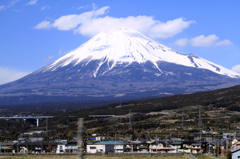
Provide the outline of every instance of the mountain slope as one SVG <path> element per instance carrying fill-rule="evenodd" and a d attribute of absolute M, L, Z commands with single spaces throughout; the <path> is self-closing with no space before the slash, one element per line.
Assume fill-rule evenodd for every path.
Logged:
<path fill-rule="evenodd" d="M 236 73 L 223 67 L 193 55 L 186 55 L 178 53 L 167 47 L 154 41 L 138 32 L 127 29 L 123 29 L 118 31 L 107 33 L 100 33 L 78 48 L 49 65 L 17 81 L 1 86 L 0 87 L 0 100 L 1 104 L 15 104 L 49 102 L 80 102 L 85 103 L 106 102 L 127 100 L 178 94 L 209 90 L 232 86 L 240 83 L 240 76 Z"/>

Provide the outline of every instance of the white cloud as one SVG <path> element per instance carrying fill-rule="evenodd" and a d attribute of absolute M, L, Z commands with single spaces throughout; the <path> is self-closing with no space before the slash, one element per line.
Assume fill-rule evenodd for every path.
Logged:
<path fill-rule="evenodd" d="M 20 0 L 10 0 L 8 4 L 4 5 L 0 5 L 0 11 L 6 10 L 10 8 L 15 6 L 19 1 L 20 3 Z M 1 1 L 2 0 L 0 0 L 0 1 Z"/>
<path fill-rule="evenodd" d="M 95 10 L 97 9 L 97 5 L 94 3 L 92 3 L 92 7 L 94 11 Z"/>
<path fill-rule="evenodd" d="M 194 37 L 190 39 L 185 38 L 176 40 L 174 43 L 177 47 L 178 46 L 183 47 L 189 45 L 191 45 L 197 47 L 201 47 L 218 46 L 223 46 L 230 45 L 233 43 L 229 40 L 225 40 L 219 41 L 219 37 L 217 35 L 213 34 L 209 35 L 206 35 L 208 36 L 202 35 L 201 35 Z"/>
<path fill-rule="evenodd" d="M 58 51 L 58 55 L 62 56 L 64 53 L 64 51 L 60 49 Z"/>
<path fill-rule="evenodd" d="M 19 2 L 21 1 L 19 0 L 11 0 L 8 6 L 6 7 L 9 8 L 10 8 L 14 6 Z"/>
<path fill-rule="evenodd" d="M 0 84 L 4 84 L 18 79 L 30 73 L 26 72 L 23 72 L 10 69 L 6 68 L 0 67 L 0 76 L 1 74 L 0 79 Z"/>
<path fill-rule="evenodd" d="M 181 39 L 179 39 L 174 42 L 175 45 L 181 47 L 183 47 L 187 45 L 189 41 L 187 40 L 189 39 L 183 38 Z"/>
<path fill-rule="evenodd" d="M 223 40 L 216 43 L 217 46 L 222 46 L 231 45 L 233 43 L 229 40 Z"/>
<path fill-rule="evenodd" d="M 35 28 L 36 29 L 48 29 L 52 27 L 50 22 L 48 21 L 42 21 L 42 22 L 36 25 Z"/>
<path fill-rule="evenodd" d="M 28 0 L 30 1 L 26 4 L 29 5 L 33 5 L 37 4 L 38 0 Z"/>
<path fill-rule="evenodd" d="M 190 41 L 192 46 L 209 46 L 214 45 L 219 38 L 214 34 L 210 34 L 212 35 L 204 36 L 206 35 L 202 35 L 192 38 Z"/>
<path fill-rule="evenodd" d="M 80 10 L 81 10 L 87 7 L 87 5 L 83 6 L 80 6 L 75 9 Z"/>
<path fill-rule="evenodd" d="M 47 63 L 51 62 L 54 57 L 55 56 L 49 56 L 43 61 L 46 63 Z"/>
<path fill-rule="evenodd" d="M 156 20 L 154 25 L 151 29 L 150 32 L 152 36 L 152 37 L 161 38 L 166 38 L 171 37 L 181 32 L 185 29 L 189 27 L 190 25 L 191 24 L 195 22 L 193 21 L 184 21 L 183 18 L 176 18 L 178 19 L 170 20 L 168 21 L 164 23 L 164 22 L 157 21 Z"/>
<path fill-rule="evenodd" d="M 80 25 L 82 25 L 98 17 L 99 16 L 104 14 L 109 8 L 109 7 L 105 6 L 107 7 L 103 7 L 97 10 L 86 12 L 83 13 L 78 15 L 74 14 L 70 15 L 62 16 L 54 21 L 55 22 L 51 25 L 59 30 L 72 30 L 79 26 Z"/>
<path fill-rule="evenodd" d="M 46 21 L 41 22 L 34 27 L 40 29 L 46 29 L 51 27 L 60 30 L 72 30 L 76 33 L 86 36 L 92 36 L 100 32 L 110 31 L 122 28 L 129 28 L 137 30 L 146 34 L 154 38 L 166 38 L 171 37 L 181 32 L 185 29 L 189 27 L 195 21 L 186 21 L 182 18 L 173 19 L 166 22 L 162 22 L 157 20 L 150 16 L 139 16 L 117 17 L 105 16 L 110 7 L 106 6 L 99 9 L 94 9 L 90 11 L 79 14 L 65 15 L 57 18 L 54 22 Z"/>
<path fill-rule="evenodd" d="M 4 5 L 0 5 L 0 11 L 4 10 L 6 7 Z"/>
<path fill-rule="evenodd" d="M 40 8 L 42 11 L 46 10 L 51 8 L 48 6 L 43 6 Z"/>
<path fill-rule="evenodd" d="M 232 70 L 240 74 L 240 65 L 236 65 L 232 67 Z"/>

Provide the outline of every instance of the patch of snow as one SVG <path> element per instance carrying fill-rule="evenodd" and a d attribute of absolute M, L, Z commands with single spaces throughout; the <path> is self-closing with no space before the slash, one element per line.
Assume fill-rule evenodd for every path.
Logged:
<path fill-rule="evenodd" d="M 117 94 L 113 97 L 121 97 L 126 95 L 122 93 L 123 94 Z"/>
<path fill-rule="evenodd" d="M 185 72 L 186 75 L 191 76 L 192 76 L 192 73 Z"/>
<path fill-rule="evenodd" d="M 170 75 L 174 75 L 174 73 L 172 72 L 167 72 L 164 74 Z"/>

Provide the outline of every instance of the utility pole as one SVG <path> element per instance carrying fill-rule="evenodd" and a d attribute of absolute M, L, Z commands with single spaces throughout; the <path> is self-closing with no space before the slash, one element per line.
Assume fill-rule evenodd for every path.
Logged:
<path fill-rule="evenodd" d="M 198 125 L 200 132 L 200 142 L 202 142 L 202 128 L 203 122 L 202 124 L 201 110 L 201 106 L 199 106 L 199 110 L 198 115 L 199 115 L 198 120 Z"/>
<path fill-rule="evenodd" d="M 129 130 L 132 130 L 132 125 L 131 114 L 131 110 L 129 110 Z"/>
<path fill-rule="evenodd" d="M 215 159 L 215 153 L 216 145 L 215 136 L 213 139 L 214 146 L 213 149 L 213 158 Z"/>
<path fill-rule="evenodd" d="M 36 126 L 39 127 L 39 120 L 41 119 L 37 118 L 36 121 Z"/>
<path fill-rule="evenodd" d="M 116 123 L 115 132 L 114 136 L 115 134 L 114 139 L 116 142 L 117 140 L 117 130 L 118 118 L 115 120 L 117 120 Z M 120 123 L 120 122 L 119 121 L 119 123 Z"/>
<path fill-rule="evenodd" d="M 135 138 L 135 131 L 133 130 L 132 121 L 132 114 L 130 109 L 129 111 L 129 115 L 128 113 L 129 121 L 129 128 L 130 136 L 132 140 Z"/>
<path fill-rule="evenodd" d="M 83 159 L 83 139 L 82 135 L 83 131 L 83 121 L 84 123 L 83 118 L 79 118 L 78 121 L 78 144 L 79 154 L 77 159 Z"/>
<path fill-rule="evenodd" d="M 48 118 L 46 118 L 46 133 L 48 137 Z"/>
<path fill-rule="evenodd" d="M 199 112 L 198 123 L 198 127 L 201 128 L 202 127 L 202 123 L 201 112 L 201 108 L 200 110 L 201 107 L 199 105 Z"/>
<path fill-rule="evenodd" d="M 182 110 L 182 117 L 181 124 L 181 128 L 184 129 L 184 112 Z"/>
<path fill-rule="evenodd" d="M 229 143 L 228 136 L 226 139 L 226 153 L 228 151 L 228 147 Z"/>

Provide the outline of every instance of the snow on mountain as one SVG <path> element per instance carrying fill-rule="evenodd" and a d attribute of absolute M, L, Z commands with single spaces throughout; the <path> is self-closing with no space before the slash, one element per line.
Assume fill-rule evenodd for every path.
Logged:
<path fill-rule="evenodd" d="M 85 62 L 85 65 L 94 60 L 98 60 L 100 61 L 97 68 L 93 72 L 93 76 L 96 77 L 99 70 L 103 64 L 107 63 L 108 68 L 107 72 L 114 68 L 118 64 L 122 64 L 129 65 L 135 62 L 140 64 L 148 62 L 152 63 L 160 74 L 162 72 L 158 65 L 159 62 L 165 62 L 172 63 L 180 65 L 202 69 L 206 69 L 218 74 L 228 76 L 234 78 L 239 78 L 240 76 L 239 74 L 202 58 L 192 55 L 187 55 L 181 54 L 145 36 L 137 31 L 129 29 L 122 29 L 120 30 L 106 33 L 104 32 L 98 34 L 81 46 L 67 54 L 50 65 L 42 70 L 42 72 L 58 70 L 56 69 L 69 65 L 77 65 L 82 62 Z"/>

